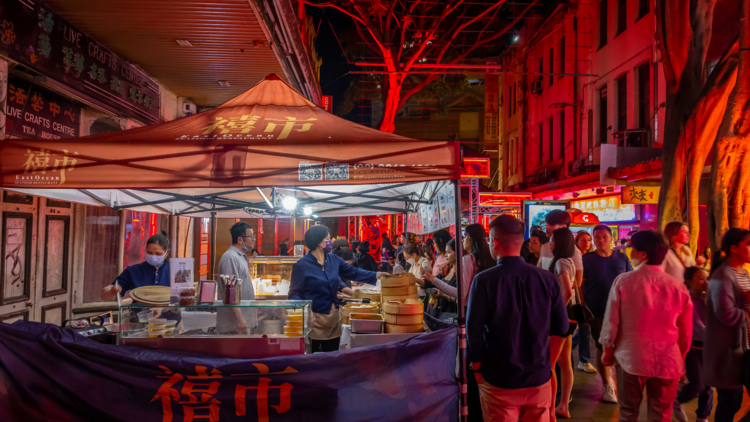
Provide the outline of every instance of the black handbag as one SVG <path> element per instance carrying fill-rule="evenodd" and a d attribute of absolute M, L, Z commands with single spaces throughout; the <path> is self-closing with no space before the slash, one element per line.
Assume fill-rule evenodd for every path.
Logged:
<path fill-rule="evenodd" d="M 586 323 L 587 324 L 593 321 L 595 318 L 593 314 L 587 306 L 581 304 L 582 300 L 579 294 L 579 289 L 575 289 L 574 293 L 577 299 L 578 304 L 570 304 L 567 306 L 568 316 L 569 320 L 575 321 L 580 324 Z"/>

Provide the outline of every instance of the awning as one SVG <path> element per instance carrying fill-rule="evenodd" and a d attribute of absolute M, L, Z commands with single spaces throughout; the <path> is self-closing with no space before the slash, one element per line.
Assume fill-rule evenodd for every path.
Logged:
<path fill-rule="evenodd" d="M 440 181 L 460 178 L 460 151 L 456 141 L 420 141 L 382 132 L 339 118 L 310 102 L 273 74 L 253 88 L 213 110 L 165 123 L 126 131 L 60 141 L 13 139 L 0 143 L 0 187 L 68 201 L 165 213 L 207 215 L 212 211 L 220 211 L 223 217 L 238 217 L 272 208 L 267 200 L 273 192 L 298 196 L 299 201 L 328 216 L 394 213 L 403 213 L 406 206 L 422 203 L 438 190 Z"/>

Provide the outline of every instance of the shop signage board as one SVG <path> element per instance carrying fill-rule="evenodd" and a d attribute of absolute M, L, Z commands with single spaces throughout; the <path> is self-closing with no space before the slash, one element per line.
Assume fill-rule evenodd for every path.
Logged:
<path fill-rule="evenodd" d="M 76 106 L 68 99 L 43 89 L 29 81 L 10 76 L 8 80 L 8 86 L 6 106 L 6 136 L 29 138 L 58 139 L 79 137 L 80 124 L 80 108 Z"/>
<path fill-rule="evenodd" d="M 658 201 L 660 193 L 660 186 L 623 186 L 622 191 L 622 204 L 658 204 Z"/>
<path fill-rule="evenodd" d="M 490 178 L 490 159 L 486 157 L 475 158 L 463 158 L 463 165 L 461 169 L 461 178 Z"/>
<path fill-rule="evenodd" d="M 600 221 L 605 222 L 635 221 L 637 218 L 634 205 L 630 204 L 622 204 L 620 195 L 610 196 L 581 199 L 577 199 L 572 202 L 571 207 L 586 213 L 590 213 L 596 215 Z"/>
<path fill-rule="evenodd" d="M 458 420 L 458 385 L 455 380 L 456 328 L 448 328 L 421 335 L 406 341 L 342 351 L 333 356 L 326 354 L 284 356 L 265 359 L 231 359 L 196 355 L 188 357 L 180 353 L 101 344 L 81 337 L 55 325 L 20 321 L 13 324 L 0 324 L 0 366 L 3 370 L 5 392 L 0 397 L 0 420 L 136 421 L 258 421 L 281 422 L 290 421 L 330 422 L 360 420 L 364 414 L 370 420 L 399 421 L 429 420 L 453 422 Z M 70 405 L 73 403 L 98 403 L 98 405 Z M 284 338 L 267 341 L 284 342 Z M 74 383 L 70 374 L 76 374 Z"/>
<path fill-rule="evenodd" d="M 484 141 L 498 141 L 498 128 L 499 120 L 498 116 L 499 104 L 499 75 L 487 73 L 485 76 L 484 88 L 485 86 L 485 111 L 484 134 Z M 496 62 L 485 62 L 489 66 L 496 65 Z"/>
<path fill-rule="evenodd" d="M 19 0 L 5 0 L 0 9 L 0 50 L 5 52 L 13 59 L 47 76 L 89 96 L 129 116 L 151 123 L 160 121 L 160 95 L 158 85 L 139 70 L 78 29 L 42 3 Z"/>
<path fill-rule="evenodd" d="M 323 107 L 327 112 L 332 113 L 333 113 L 332 99 L 332 96 L 322 96 L 322 103 Z"/>

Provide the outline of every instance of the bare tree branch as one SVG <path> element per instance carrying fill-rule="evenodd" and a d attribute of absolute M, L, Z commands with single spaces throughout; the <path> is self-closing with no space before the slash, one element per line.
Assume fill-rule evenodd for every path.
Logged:
<path fill-rule="evenodd" d="M 364 23 L 364 21 L 358 16 L 352 12 L 332 2 L 319 3 L 308 0 L 299 0 L 304 4 L 309 5 L 315 7 L 319 7 L 323 8 L 328 7 L 334 8 L 344 13 L 359 22 Z"/>

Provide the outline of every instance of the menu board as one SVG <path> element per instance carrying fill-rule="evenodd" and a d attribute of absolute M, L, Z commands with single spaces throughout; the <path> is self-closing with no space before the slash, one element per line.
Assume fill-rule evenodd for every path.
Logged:
<path fill-rule="evenodd" d="M 175 304 L 179 293 L 179 287 L 193 287 L 194 277 L 194 258 L 172 258 L 169 260 L 170 264 L 170 281 L 171 291 L 170 295 L 172 298 L 171 303 Z"/>

